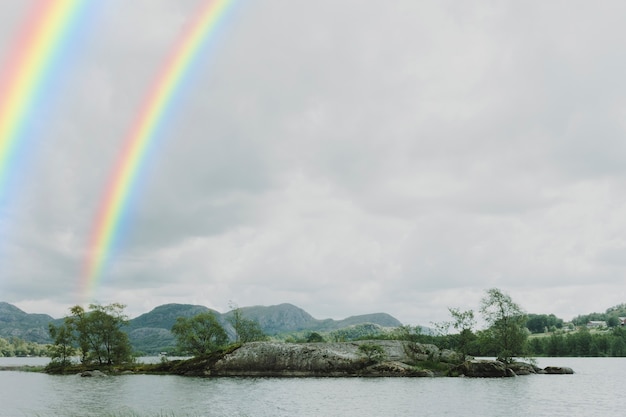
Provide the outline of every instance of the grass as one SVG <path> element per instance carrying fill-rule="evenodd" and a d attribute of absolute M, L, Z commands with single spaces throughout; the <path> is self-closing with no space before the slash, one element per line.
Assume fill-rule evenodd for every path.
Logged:
<path fill-rule="evenodd" d="M 420 361 L 416 363 L 416 368 L 425 370 L 429 370 L 433 372 L 437 375 L 445 375 L 453 367 L 451 364 L 438 361 L 430 360 L 425 361 Z"/>

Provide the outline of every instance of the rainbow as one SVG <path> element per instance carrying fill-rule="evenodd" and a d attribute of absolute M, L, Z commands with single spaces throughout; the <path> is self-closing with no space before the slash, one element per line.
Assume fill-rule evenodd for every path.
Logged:
<path fill-rule="evenodd" d="M 37 113 L 53 90 L 52 85 L 57 79 L 57 73 L 78 37 L 74 36 L 84 22 L 85 13 L 90 2 L 82 0 L 37 0 L 17 35 L 5 61 L 0 76 L 0 208 L 8 200 L 10 188 L 16 185 L 16 175 L 35 129 L 32 120 L 40 118 Z"/>
<path fill-rule="evenodd" d="M 176 93 L 181 89 L 204 45 L 213 38 L 235 0 L 209 0 L 204 4 L 171 52 L 145 99 L 142 107 L 126 138 L 123 148 L 110 178 L 109 184 L 99 209 L 93 229 L 82 276 L 83 296 L 90 300 L 108 259 L 117 244 L 130 199 L 135 193 L 139 175 L 146 162 L 147 156 L 171 108 L 171 104 Z"/>

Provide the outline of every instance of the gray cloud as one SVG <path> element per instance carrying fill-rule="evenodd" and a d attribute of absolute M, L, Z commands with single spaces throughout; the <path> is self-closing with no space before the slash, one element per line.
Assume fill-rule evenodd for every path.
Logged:
<path fill-rule="evenodd" d="M 624 271 L 620 256 L 624 248 L 624 92 L 623 5 L 586 3 L 448 2 L 301 1 L 271 0 L 238 5 L 182 90 L 136 191 L 124 238 L 96 289 L 96 300 L 126 302 L 132 315 L 166 302 L 190 302 L 226 311 L 229 299 L 241 305 L 293 302 L 321 319 L 384 310 L 413 325 L 447 319 L 447 307 L 477 308 L 483 289 L 500 286 L 530 312 L 554 313 L 565 318 L 624 302 L 625 293 L 618 291 Z M 78 299 L 79 275 L 97 207 L 123 142 L 154 77 L 179 32 L 200 2 L 157 1 L 107 2 L 77 56 L 62 95 L 55 102 L 50 120 L 41 120 L 45 132 L 19 196 L 1 215 L 2 297 L 34 312 L 62 313 Z M 5 52 L 16 26 L 8 23 L 0 28 L 0 49 Z M 14 4 L 0 15 L 10 23 L 24 12 Z"/>

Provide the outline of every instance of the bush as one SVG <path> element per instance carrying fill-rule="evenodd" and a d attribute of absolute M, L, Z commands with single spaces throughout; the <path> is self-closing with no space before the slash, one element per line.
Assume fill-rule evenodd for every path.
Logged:
<path fill-rule="evenodd" d="M 365 344 L 361 344 L 358 349 L 360 353 L 366 356 L 369 362 L 377 363 L 383 361 L 386 357 L 386 353 L 383 347 L 376 344 L 367 343 Z"/>

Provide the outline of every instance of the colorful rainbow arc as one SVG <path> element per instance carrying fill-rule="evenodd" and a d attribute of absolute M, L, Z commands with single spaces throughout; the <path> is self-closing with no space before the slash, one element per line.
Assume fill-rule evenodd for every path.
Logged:
<path fill-rule="evenodd" d="M 175 47 L 160 74 L 156 79 L 146 98 L 143 106 L 125 141 L 125 145 L 114 169 L 94 226 L 82 277 L 83 295 L 87 300 L 91 299 L 94 289 L 119 235 L 123 216 L 128 207 L 129 198 L 133 195 L 137 180 L 151 145 L 157 135 L 170 106 L 170 102 L 188 74 L 196 57 L 217 30 L 235 0 L 213 0 L 206 3 Z"/>
<path fill-rule="evenodd" d="M 8 198 L 9 189 L 18 168 L 20 149 L 26 146 L 29 133 L 29 122 L 36 104 L 43 102 L 50 83 L 54 81 L 53 75 L 63 56 L 64 49 L 69 47 L 74 33 L 81 21 L 88 2 L 81 0 L 39 0 L 35 4 L 29 17 L 16 38 L 0 79 L 0 204 Z"/>

